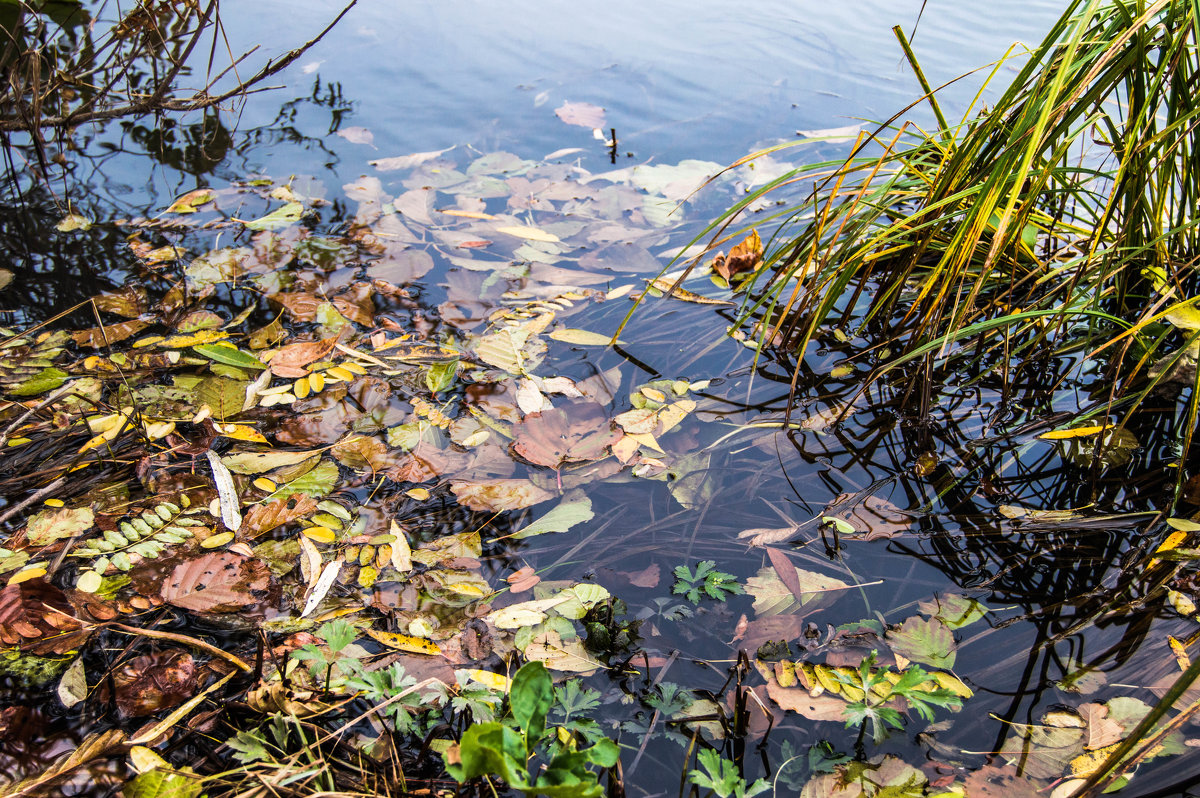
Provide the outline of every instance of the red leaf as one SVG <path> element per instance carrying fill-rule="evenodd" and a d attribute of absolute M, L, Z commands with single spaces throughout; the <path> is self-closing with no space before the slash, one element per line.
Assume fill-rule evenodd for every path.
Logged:
<path fill-rule="evenodd" d="M 610 445 L 622 437 L 622 432 L 613 429 L 604 407 L 588 400 L 570 402 L 563 407 L 530 414 L 514 428 L 515 440 L 512 446 L 513 451 L 529 462 L 556 469 L 568 462 L 588 462 L 604 458 Z"/>

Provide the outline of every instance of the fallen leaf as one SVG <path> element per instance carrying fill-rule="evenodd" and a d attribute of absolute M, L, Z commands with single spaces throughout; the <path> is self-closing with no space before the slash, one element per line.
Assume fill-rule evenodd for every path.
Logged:
<path fill-rule="evenodd" d="M 839 591 L 849 586 L 840 580 L 802 569 L 795 569 L 804 598 L 797 600 L 791 589 L 782 582 L 774 568 L 762 568 L 757 575 L 746 580 L 746 592 L 754 598 L 753 607 L 759 617 L 795 611 L 798 606 L 809 606 L 822 599 L 824 594 L 831 591 Z"/>
<path fill-rule="evenodd" d="M 598 106 L 584 102 L 566 102 L 554 111 L 555 113 L 564 123 L 589 128 L 602 128 L 607 126 L 604 109 Z"/>
<path fill-rule="evenodd" d="M 360 126 L 350 126 L 337 131 L 337 135 L 352 143 L 369 145 L 373 143 L 373 133 L 367 128 Z"/>
<path fill-rule="evenodd" d="M 535 227 L 520 225 L 522 226 L 502 226 L 494 228 L 498 232 L 527 240 L 551 243 L 560 242 L 558 236 L 554 234 Z"/>
<path fill-rule="evenodd" d="M 263 504 L 258 504 L 250 508 L 245 517 L 243 524 L 243 529 L 247 536 L 253 539 L 280 526 L 310 515 L 317 510 L 317 502 L 306 495 L 293 495 L 286 498 L 279 499 Z"/>
<path fill-rule="evenodd" d="M 767 692 L 770 698 L 785 710 L 796 712 L 807 719 L 819 721 L 844 721 L 847 702 L 838 698 L 825 695 L 815 697 L 811 696 L 808 690 L 801 687 L 782 687 L 772 678 L 767 683 Z"/>
<path fill-rule="evenodd" d="M 368 162 L 379 171 L 391 171 L 409 169 L 434 159 L 450 151 L 453 147 L 440 150 L 423 152 L 403 156 L 399 156 L 373 160 Z"/>
<path fill-rule="evenodd" d="M 578 524 L 591 520 L 594 516 L 590 499 L 580 490 L 572 490 L 565 495 L 559 505 L 512 535 L 512 539 L 521 539 L 547 533 L 555 533 L 564 532 Z"/>
<path fill-rule="evenodd" d="M 619 340 L 613 342 L 611 336 L 580 329 L 562 328 L 550 332 L 548 337 L 554 340 L 575 345 L 594 346 L 607 346 L 614 343 L 619 345 L 626 342 Z"/>
<path fill-rule="evenodd" d="M 538 504 L 553 497 L 552 493 L 543 489 L 526 479 L 495 479 L 483 482 L 452 481 L 450 487 L 458 502 L 469 509 L 480 511 L 493 512 L 520 509 Z"/>
<path fill-rule="evenodd" d="M 561 640 L 560 634 L 552 629 L 536 636 L 526 647 L 523 652 L 527 660 L 540 661 L 549 669 L 587 675 L 604 666 L 595 660 L 586 650 L 580 640 L 575 639 L 565 643 Z"/>
<path fill-rule="evenodd" d="M 892 650 L 913 661 L 939 668 L 952 669 L 956 658 L 956 645 L 952 631 L 946 625 L 936 618 L 924 619 L 917 616 L 907 618 L 899 629 L 892 629 L 887 632 L 886 639 Z"/>
<path fill-rule="evenodd" d="M 734 277 L 755 271 L 761 259 L 763 252 L 763 246 L 757 230 L 752 230 L 744 239 L 731 249 L 728 255 L 720 254 L 713 260 L 712 269 L 728 283 L 732 282 Z"/>
<path fill-rule="evenodd" d="M 295 451 L 240 452 L 224 456 L 221 461 L 230 472 L 237 474 L 259 474 L 279 468 L 295 465 L 320 454 L 320 450 L 309 450 L 305 451 Z"/>
<path fill-rule="evenodd" d="M 303 366 L 326 358 L 333 349 L 337 338 L 328 338 L 323 340 L 290 344 L 279 348 L 271 358 L 269 364 L 270 371 L 277 376 L 287 378 L 297 378 L 306 376 L 308 372 Z"/>
<path fill-rule="evenodd" d="M 180 563 L 163 583 L 159 594 L 165 601 L 175 606 L 200 613 L 214 613 L 233 612 L 258 602 L 262 593 L 267 590 L 270 580 L 269 570 L 260 560 L 247 558 L 225 551 L 206 554 Z"/>
<path fill-rule="evenodd" d="M 40 512 L 30 518 L 27 526 L 26 535 L 30 543 L 36 546 L 46 546 L 57 540 L 70 537 L 90 529 L 94 523 L 94 514 L 90 508 L 85 507 L 74 509 L 66 508 L 50 509 Z"/>
<path fill-rule="evenodd" d="M 562 407 L 528 415 L 523 421 L 514 426 L 514 442 L 510 445 L 514 452 L 531 463 L 557 469 L 566 463 L 595 461 L 607 457 L 607 448 L 621 438 L 621 433 L 613 429 L 603 406 L 588 400 L 574 400 Z"/>
<path fill-rule="evenodd" d="M 141 717 L 178 706 L 194 696 L 198 688 L 196 663 L 191 655 L 179 649 L 172 650 L 136 657 L 114 670 L 112 676 L 116 704 L 122 716 L 127 718 Z"/>

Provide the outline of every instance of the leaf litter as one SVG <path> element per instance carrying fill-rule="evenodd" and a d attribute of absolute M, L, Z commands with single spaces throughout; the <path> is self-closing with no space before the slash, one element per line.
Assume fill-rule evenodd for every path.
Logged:
<path fill-rule="evenodd" d="M 558 373 L 573 347 L 607 348 L 613 332 L 599 327 L 589 308 L 638 294 L 619 264 L 654 258 L 675 209 L 721 170 L 717 164 L 645 165 L 599 174 L 496 152 L 459 165 L 442 150 L 371 161 L 381 178 L 364 178 L 343 189 L 357 211 L 345 236 L 317 233 L 325 203 L 269 181 L 186 194 L 167 208 L 189 232 L 205 219 L 241 230 L 237 243 L 187 259 L 173 243 L 169 259 L 135 247 L 150 270 L 178 261 L 182 286 L 148 270 L 142 284 L 95 298 L 104 324 L 71 331 L 5 331 L 0 387 L 15 408 L 37 410 L 10 430 L 9 451 L 38 447 L 37 486 L 67 478 L 80 484 L 26 510 L 0 550 L 0 642 L 68 706 L 94 701 L 103 676 L 91 656 L 110 629 L 133 630 L 139 643 L 117 661 L 104 696 L 127 718 L 166 713 L 154 735 L 98 732 L 59 766 L 70 769 L 134 739 L 149 743 L 185 722 L 207 723 L 205 696 L 316 717 L 346 697 L 399 695 L 414 685 L 380 693 L 382 673 L 431 673 L 414 696 L 427 712 L 452 712 L 465 698 L 468 671 L 495 681 L 515 652 L 562 675 L 616 671 L 632 660 L 612 656 L 616 639 L 636 640 L 636 628 L 613 625 L 619 598 L 597 583 L 558 580 L 527 565 L 495 568 L 497 539 L 524 541 L 592 529 L 600 514 L 589 495 L 599 481 L 662 480 L 678 508 L 709 508 L 716 491 L 711 455 L 694 450 L 694 430 L 706 409 L 706 375 L 635 383 L 621 374 Z M 798 536 L 800 525 L 743 532 L 770 563 L 743 583 L 750 605 L 731 646 L 755 665 L 746 675 L 779 711 L 840 725 L 859 714 L 930 719 L 928 701 L 955 712 L 974 692 L 952 672 L 963 631 L 987 618 L 988 608 L 963 595 L 941 595 L 919 605 L 920 615 L 819 631 L 811 619 L 863 586 L 831 575 L 827 566 L 798 567 L 779 545 Z M 1114 699 L 1078 707 L 1079 727 L 1029 727 L 1010 737 L 998 754 L 1041 778 L 1087 777 L 1090 755 L 1122 740 L 1139 715 Z M 916 517 L 874 495 L 854 503 L 841 496 L 811 522 L 845 525 L 865 541 L 907 534 Z M 654 562 L 613 582 L 660 594 L 635 623 L 649 632 L 695 611 L 672 603 Z M 722 290 L 748 283 L 762 263 L 762 242 L 753 230 L 707 267 Z M 436 261 L 451 264 L 433 324 L 413 297 Z M 188 618 L 223 630 L 220 649 L 190 633 L 159 630 L 150 617 Z M 648 277 L 649 289 L 678 302 L 726 304 L 669 280 Z M 711 571 L 721 589 L 696 590 L 695 605 L 724 601 L 744 588 L 734 576 Z M 603 126 L 602 108 L 569 103 L 556 112 L 566 123 Z M 228 307 L 219 298 L 235 287 L 263 297 L 257 307 Z M 252 683 L 227 683 L 231 667 L 258 664 Z M 277 646 L 271 658 L 254 657 L 256 634 Z M 223 215 L 222 207 L 260 207 L 244 220 Z M 369 131 L 346 128 L 345 139 L 370 144 Z M 131 221 L 137 235 L 155 233 L 148 220 Z M 690 703 L 699 717 L 718 705 Z M 511 512 L 524 519 L 507 525 L 495 521 Z M 394 731 L 412 730 L 392 714 Z M 889 758 L 897 779 L 909 772 Z"/>

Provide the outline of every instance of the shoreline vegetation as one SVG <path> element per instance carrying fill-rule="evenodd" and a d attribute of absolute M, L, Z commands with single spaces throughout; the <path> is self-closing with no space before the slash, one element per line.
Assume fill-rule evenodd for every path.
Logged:
<path fill-rule="evenodd" d="M 418 795 L 622 796 L 672 788 L 692 797 L 971 798 L 1023 794 L 1086 798 L 1143 781 L 1137 770 L 1152 759 L 1186 764 L 1198 740 L 1200 477 L 1191 442 L 1200 412 L 1197 204 L 1200 200 L 1200 9 L 1192 2 L 1074 0 L 1040 45 L 994 64 L 965 118 L 950 124 L 904 33 L 895 31 L 938 125 L 931 133 L 897 117 L 858 136 L 847 159 L 805 165 L 751 190 L 691 242 L 711 242 L 682 272 L 633 271 L 623 245 L 665 248 L 693 190 L 720 176 L 701 160 L 591 174 L 578 165 L 451 149 L 383 159 L 331 201 L 311 182 L 258 177 L 180 195 L 152 219 L 97 220 L 70 209 L 54 229 L 59 236 L 121 235 L 136 279 L 29 329 L 0 329 L 0 525 L 0 753 L 14 764 L 0 796 L 119 795 L 130 798 Z M 891 471 L 851 494 L 800 496 L 778 526 L 751 527 L 728 510 L 756 492 L 784 440 L 813 462 L 850 430 L 867 446 L 898 429 Z M 738 351 L 783 397 L 738 406 L 699 354 L 682 353 L 665 374 L 624 351 L 721 313 L 729 314 Z M 140 43 L 128 57 L 166 60 L 156 108 L 217 5 L 142 5 L 112 42 Z M 38 159 L 47 159 L 38 129 L 73 114 L 70 83 L 38 84 L 39 63 L 9 51 L 6 64 L 35 82 L 17 92 Z M 857 571 L 866 545 L 940 569 L 952 581 L 901 590 Z M 81 41 L 69 1 L 0 12 L 3 30 Z M 1029 628 L 1015 655 L 980 648 L 1021 622 Z M 987 107 L 982 99 L 1016 57 L 1017 74 Z M 950 416 L 956 440 L 939 450 L 930 430 Z M 746 156 L 729 171 L 784 154 L 788 144 Z M 1009 478 L 1031 456 L 1051 474 Z M 592 117 L 602 109 L 569 103 L 559 118 Z M 1084 631 L 1117 629 L 1084 651 Z M 669 339 L 671 350 L 728 344 Z M 449 263 L 436 293 L 421 281 Z M 701 541 L 702 524 L 728 535 Z M 0 269 L 0 289 L 22 275 Z"/>

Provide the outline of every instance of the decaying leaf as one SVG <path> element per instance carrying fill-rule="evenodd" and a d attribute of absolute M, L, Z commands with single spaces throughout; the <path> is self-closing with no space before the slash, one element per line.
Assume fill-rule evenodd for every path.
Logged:
<path fill-rule="evenodd" d="M 538 504 L 553 497 L 552 493 L 543 489 L 526 479 L 498 479 L 482 482 L 452 481 L 451 489 L 459 503 L 473 510 L 493 512 L 520 509 Z"/>
<path fill-rule="evenodd" d="M 621 437 L 620 433 L 613 429 L 603 406 L 587 400 L 575 400 L 562 407 L 528 415 L 514 430 L 515 439 L 511 447 L 515 453 L 532 463 L 556 469 L 567 463 L 599 460 L 606 456 L 608 447 Z"/>
<path fill-rule="evenodd" d="M 74 509 L 66 508 L 48 509 L 38 513 L 29 519 L 26 534 L 30 543 L 37 546 L 46 546 L 57 540 L 79 534 L 91 528 L 94 522 L 94 514 L 90 508 L 84 507 Z"/>
<path fill-rule="evenodd" d="M 245 516 L 243 530 L 252 539 L 287 523 L 310 516 L 316 511 L 317 505 L 315 500 L 303 494 L 294 494 L 288 497 L 253 506 Z"/>
<path fill-rule="evenodd" d="M 886 638 L 892 650 L 913 661 L 939 668 L 949 669 L 953 667 L 956 657 L 954 635 L 946 625 L 936 618 L 924 619 L 914 615 L 906 620 L 899 629 L 888 630 Z"/>
<path fill-rule="evenodd" d="M 64 653 L 81 645 L 88 638 L 88 632 L 84 631 L 64 593 L 53 585 L 41 579 L 34 579 L 5 586 L 0 592 L 0 643 L 39 655 Z"/>
<path fill-rule="evenodd" d="M 586 102 L 565 102 L 555 110 L 555 115 L 567 124 L 590 128 L 604 128 L 606 124 L 604 109 Z"/>
<path fill-rule="evenodd" d="M 232 612 L 258 602 L 264 597 L 270 582 L 270 572 L 260 560 L 244 557 L 226 550 L 206 554 L 181 562 L 162 584 L 160 595 L 167 602 L 178 607 L 200 613 L 215 613 Z"/>
<path fill-rule="evenodd" d="M 198 690 L 196 662 L 191 655 L 178 648 L 158 653 L 136 657 L 115 670 L 112 675 L 117 707 L 124 717 L 141 717 L 182 704 L 194 695 Z"/>
<path fill-rule="evenodd" d="M 801 606 L 808 606 L 821 599 L 824 594 L 833 591 L 835 596 L 849 585 L 841 580 L 802 569 L 795 569 L 804 599 L 798 601 L 790 589 L 780 579 L 774 568 L 762 568 L 757 575 L 746 580 L 746 592 L 754 598 L 754 610 L 760 617 L 794 611 Z"/>
<path fill-rule="evenodd" d="M 720 276 L 728 283 L 732 283 L 735 277 L 755 272 L 761 260 L 763 252 L 763 244 L 756 229 L 750 232 L 745 238 L 731 249 L 728 255 L 720 254 L 715 258 L 712 264 L 713 271 Z"/>

